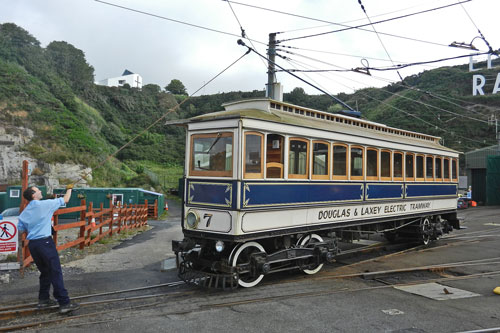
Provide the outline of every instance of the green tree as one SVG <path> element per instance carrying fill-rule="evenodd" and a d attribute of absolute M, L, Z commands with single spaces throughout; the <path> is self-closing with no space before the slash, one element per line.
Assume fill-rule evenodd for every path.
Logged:
<path fill-rule="evenodd" d="M 173 94 L 183 95 L 187 95 L 186 89 L 184 85 L 181 81 L 177 79 L 174 79 L 170 81 L 170 82 L 165 88 L 165 90 L 172 93 Z"/>
<path fill-rule="evenodd" d="M 63 41 L 54 41 L 49 44 L 46 49 L 46 54 L 49 61 L 58 75 L 63 78 L 75 88 L 82 88 L 90 84 L 93 84 L 94 78 L 94 68 L 86 62 L 84 52 L 70 44 Z"/>

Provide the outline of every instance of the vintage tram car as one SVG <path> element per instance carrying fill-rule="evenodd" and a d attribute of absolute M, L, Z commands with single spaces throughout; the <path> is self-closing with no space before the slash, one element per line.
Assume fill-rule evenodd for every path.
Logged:
<path fill-rule="evenodd" d="M 416 238 L 425 244 L 460 226 L 457 215 L 458 152 L 440 145 L 438 137 L 399 129 L 349 116 L 310 109 L 278 101 L 261 98 L 225 104 L 225 111 L 204 114 L 181 122 L 187 129 L 182 228 L 185 239 L 172 242 L 177 258 L 179 276 L 186 281 L 206 286 L 228 288 L 239 286 L 250 287 L 257 285 L 265 274 L 290 269 L 299 269 L 308 274 L 316 273 L 338 253 L 337 241 L 356 238 L 363 233 L 381 232 L 391 241 L 397 237 Z"/>

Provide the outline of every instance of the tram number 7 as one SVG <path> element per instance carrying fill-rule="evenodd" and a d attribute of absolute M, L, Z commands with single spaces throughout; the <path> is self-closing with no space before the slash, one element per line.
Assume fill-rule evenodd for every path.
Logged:
<path fill-rule="evenodd" d="M 210 225 L 211 219 L 213 215 L 211 214 L 205 213 L 203 217 L 205 220 L 206 218 L 206 227 L 208 228 Z"/>

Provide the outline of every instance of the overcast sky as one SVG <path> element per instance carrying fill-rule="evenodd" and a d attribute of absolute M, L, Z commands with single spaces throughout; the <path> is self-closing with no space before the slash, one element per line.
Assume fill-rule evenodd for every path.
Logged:
<path fill-rule="evenodd" d="M 126 69 L 142 75 L 144 84 L 153 83 L 163 87 L 173 79 L 181 79 L 190 94 L 246 52 L 246 48 L 237 45 L 237 35 L 241 35 L 239 21 L 259 53 L 266 54 L 269 33 L 278 32 L 277 39 L 282 40 L 336 30 L 343 27 L 322 21 L 352 26 L 369 23 L 357 0 L 243 0 L 239 3 L 216 0 L 105 0 L 111 3 L 140 11 L 228 33 L 210 31 L 127 10 L 92 0 L 0 0 L 0 23 L 12 22 L 26 29 L 45 46 L 52 41 L 65 41 L 84 51 L 87 60 L 95 69 L 95 80 L 118 76 Z M 478 34 L 478 27 L 494 50 L 500 48 L 499 20 L 500 0 L 473 0 L 461 5 L 455 0 L 362 0 L 368 15 L 373 22 L 452 4 L 457 4 L 451 7 L 375 25 L 383 45 L 370 26 L 319 36 L 286 41 L 279 43 L 295 54 L 279 53 L 291 59 L 285 60 L 278 58 L 278 64 L 288 69 L 351 69 L 363 66 L 361 62 L 372 67 L 392 66 L 390 59 L 396 64 L 424 61 L 469 54 L 473 51 L 448 47 L 453 42 L 470 43 Z M 197 95 L 233 91 L 263 90 L 267 81 L 266 65 L 256 53 L 250 53 L 201 91 Z M 330 93 L 335 94 L 341 92 L 352 93 L 354 89 L 383 86 L 400 79 L 396 71 L 378 72 L 372 71 L 373 76 L 356 73 L 296 73 L 305 79 L 317 84 Z M 286 93 L 296 87 L 302 87 L 310 94 L 320 94 L 316 90 L 285 73 L 277 73 Z M 468 58 L 423 66 L 409 67 L 398 71 L 403 77 L 441 66 L 468 62 Z M 486 44 L 478 38 L 472 43 L 481 51 L 488 51 Z M 242 3 L 274 10 L 274 12 L 242 5 Z"/>

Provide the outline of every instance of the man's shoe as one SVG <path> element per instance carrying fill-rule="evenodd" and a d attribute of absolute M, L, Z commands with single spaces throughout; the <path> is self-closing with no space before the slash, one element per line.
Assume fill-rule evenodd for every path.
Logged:
<path fill-rule="evenodd" d="M 80 305 L 77 303 L 67 303 L 69 304 L 61 305 L 59 308 L 59 313 L 62 314 L 67 314 L 80 308 Z"/>
<path fill-rule="evenodd" d="M 49 298 L 50 299 L 40 300 L 39 300 L 37 308 L 40 309 L 42 309 L 50 307 L 59 304 L 56 301 Z"/>

